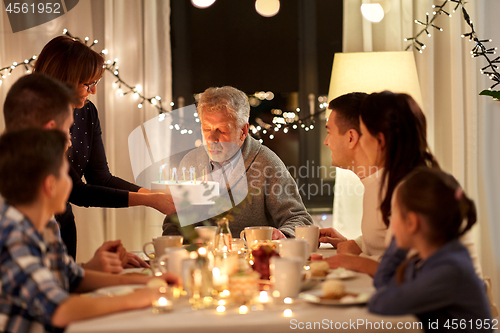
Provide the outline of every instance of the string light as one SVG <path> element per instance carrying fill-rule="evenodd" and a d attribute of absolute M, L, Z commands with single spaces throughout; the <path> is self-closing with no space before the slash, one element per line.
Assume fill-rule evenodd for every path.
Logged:
<path fill-rule="evenodd" d="M 296 130 L 299 123 L 301 128 L 307 131 L 314 129 L 314 123 L 316 118 L 326 110 L 327 104 L 327 96 L 319 96 L 320 106 L 319 104 L 320 112 L 317 112 L 312 115 L 299 119 L 298 114 L 301 108 L 296 108 L 295 111 L 284 112 L 278 108 L 271 111 L 276 115 L 273 120 L 274 127 L 263 122 L 257 126 L 251 125 L 250 130 L 253 135 L 262 142 L 261 134 L 268 134 L 268 130 L 272 130 L 269 134 L 269 139 L 274 139 L 274 134 L 283 128 L 283 133 L 288 134 L 290 128 Z M 133 86 L 125 82 L 120 76 L 119 68 L 117 64 L 119 60 L 117 57 L 113 60 L 109 59 L 104 62 L 103 68 L 114 76 L 116 80 L 112 84 L 113 88 L 117 89 L 117 93 L 121 98 L 128 94 L 132 95 L 134 100 L 139 101 L 137 105 L 137 109 L 143 109 L 145 101 L 158 110 L 159 116 L 159 121 L 163 121 L 166 113 L 171 111 L 163 109 L 162 100 L 161 96 L 147 97 L 142 94 L 143 88 L 140 84 Z M 15 62 L 13 64 L 0 69 L 0 78 L 5 79 L 11 74 L 13 70 L 20 66 L 24 67 L 27 73 L 31 73 L 34 62 L 37 58 L 37 54 L 23 61 Z M 260 91 L 249 97 L 257 98 L 259 100 L 272 100 L 276 95 L 270 91 Z M 191 129 L 184 129 L 178 124 L 174 124 L 169 127 L 181 132 L 181 134 L 191 134 L 195 132 Z M 62 33 L 74 39 L 81 40 L 80 38 L 71 35 L 66 28 Z M 108 55 L 110 52 L 106 49 L 101 50 L 101 55 Z M 200 122 L 197 112 L 194 115 L 196 124 Z M 85 37 L 84 41 L 86 45 L 90 41 L 90 37 Z M 89 47 L 99 44 L 97 38 Z M 172 108 L 175 104 L 173 101 L 169 103 Z M 311 124 L 306 127 L 305 122 Z M 0 80 L 0 86 L 4 81 Z"/>
<path fill-rule="evenodd" d="M 22 61 L 17 62 L 13 62 L 12 65 L 9 65 L 0 69 L 0 76 L 2 79 L 6 79 L 11 74 L 13 70 L 21 66 L 25 68 L 27 74 L 32 72 L 33 64 L 37 57 L 36 54 L 29 59 L 26 59 Z"/>
<path fill-rule="evenodd" d="M 472 58 L 482 57 L 487 61 L 488 65 L 484 67 L 480 70 L 480 73 L 485 75 L 494 82 L 488 90 L 490 91 L 498 85 L 500 84 L 500 75 L 497 70 L 498 66 L 494 64 L 500 63 L 500 57 L 490 60 L 489 55 L 495 55 L 497 48 L 487 48 L 484 43 L 492 42 L 491 38 L 482 40 L 478 38 L 472 22 L 466 9 L 465 9 L 465 0 L 444 0 L 441 5 L 432 5 L 433 10 L 433 17 L 429 20 L 429 13 L 426 13 L 426 21 L 424 22 L 415 19 L 415 23 L 424 27 L 413 37 L 404 39 L 404 41 L 412 41 L 406 48 L 406 50 L 412 47 L 416 49 L 420 54 L 426 48 L 425 44 L 417 39 L 425 32 L 431 38 L 429 31 L 432 27 L 442 32 L 444 30 L 432 24 L 439 15 L 443 14 L 450 17 L 452 16 L 449 12 L 445 10 L 445 6 L 449 3 L 455 3 L 452 12 L 456 12 L 457 9 L 461 8 L 464 20 L 470 28 L 470 32 L 461 35 L 462 38 L 468 37 L 470 41 L 476 43 L 470 53 Z M 481 94 L 489 95 L 484 90 Z"/>

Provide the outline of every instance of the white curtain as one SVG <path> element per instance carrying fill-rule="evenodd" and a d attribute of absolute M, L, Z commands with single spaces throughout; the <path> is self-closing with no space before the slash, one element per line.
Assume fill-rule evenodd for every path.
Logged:
<path fill-rule="evenodd" d="M 104 2 L 104 20 L 105 44 L 110 54 L 119 59 L 120 76 L 131 85 L 142 85 L 146 97 L 161 96 L 164 107 L 168 107 L 172 98 L 171 91 L 170 18 L 169 1 L 154 1 L 114 0 Z M 108 162 L 111 168 L 112 173 L 134 182 L 128 148 L 128 136 L 137 126 L 158 115 L 157 109 L 146 103 L 140 110 L 137 106 L 139 102 L 129 95 L 116 98 L 116 88 L 111 87 L 113 83 L 110 79 L 105 85 L 106 97 L 112 97 L 105 99 L 106 118 L 103 130 L 105 134 Z M 124 209 L 106 209 L 106 235 L 111 239 L 121 239 L 128 250 L 140 250 L 145 242 L 156 236 L 161 235 L 161 226 L 164 216 L 150 208 L 135 207 Z M 146 156 L 134 156 L 131 158 L 146 158 Z"/>
<path fill-rule="evenodd" d="M 12 33 L 5 10 L 0 15 L 0 67 L 20 61 L 39 53 L 45 44 L 54 37 L 61 34 L 65 28 L 74 36 L 100 40 L 95 48 L 98 52 L 106 48 L 109 52 L 105 59 L 118 59 L 120 75 L 124 81 L 133 86 L 141 83 L 145 97 L 161 96 L 165 106 L 169 106 L 171 97 L 170 8 L 170 2 L 161 0 L 138 1 L 134 0 L 94 0 L 90 1 L 79 1 L 78 5 L 66 14 L 52 21 L 22 32 Z M 84 208 L 75 207 L 74 211 L 78 230 L 77 261 L 87 261 L 102 242 L 111 239 L 121 239 L 128 250 L 142 250 L 142 244 L 161 234 L 161 225 L 164 215 L 149 208 L 139 207 L 118 209 Z M 120 98 L 116 93 L 117 89 L 113 87 L 114 77 L 106 72 L 103 80 L 99 85 L 97 94 L 91 98 L 98 108 L 109 167 L 113 174 L 126 180 L 134 182 L 128 150 L 128 135 L 135 128 L 157 115 L 157 110 L 146 103 L 142 109 L 137 108 L 139 101 L 134 100 L 131 93 Z M 24 72 L 20 67 L 4 80 L 0 88 L 0 108 L 10 87 Z M 0 119 L 0 132 L 4 129 L 3 115 Z"/>
<path fill-rule="evenodd" d="M 487 97 L 478 96 L 480 91 L 489 87 L 492 81 L 487 80 L 479 71 L 485 64 L 484 60 L 471 58 L 470 53 L 473 46 L 466 38 L 461 38 L 461 34 L 470 31 L 460 12 L 456 12 L 450 17 L 443 15 L 436 19 L 435 25 L 442 28 L 442 32 L 432 29 L 430 38 L 424 33 L 420 39 L 427 46 L 422 55 L 414 50 L 423 100 L 422 106 L 428 121 L 428 140 L 443 169 L 451 173 L 457 178 L 477 204 L 479 212 L 479 223 L 472 230 L 484 275 L 491 278 L 494 286 L 493 293 L 498 304 L 499 289 L 497 281 L 500 274 L 500 246 L 497 241 L 500 236 L 500 230 L 497 222 L 500 217 L 498 201 L 500 188 L 500 178 L 498 172 L 500 163 L 498 150 L 500 139 L 498 132 L 500 125 L 500 104 Z M 403 38 L 414 36 L 422 27 L 415 24 L 414 19 L 425 21 L 427 12 L 432 13 L 433 0 L 387 0 L 383 2 L 387 11 L 383 20 L 379 23 L 372 24 L 362 18 L 360 7 L 364 0 L 344 0 L 344 17 L 343 52 L 382 51 L 403 51 L 408 44 Z M 500 3 L 487 1 L 471 0 L 465 4 L 480 39 L 493 38 L 493 47 L 500 44 L 497 32 L 500 28 L 500 24 L 494 14 L 500 11 Z M 448 8 L 450 13 L 453 8 L 451 3 Z"/>

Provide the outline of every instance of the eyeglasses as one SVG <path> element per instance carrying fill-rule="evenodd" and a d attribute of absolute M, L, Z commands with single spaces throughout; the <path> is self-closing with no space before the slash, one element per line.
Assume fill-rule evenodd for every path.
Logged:
<path fill-rule="evenodd" d="M 89 83 L 85 83 L 82 85 L 86 86 L 87 90 L 87 92 L 91 92 L 91 89 L 97 85 L 100 81 L 101 79 L 98 80 L 92 83 L 88 84 Z"/>

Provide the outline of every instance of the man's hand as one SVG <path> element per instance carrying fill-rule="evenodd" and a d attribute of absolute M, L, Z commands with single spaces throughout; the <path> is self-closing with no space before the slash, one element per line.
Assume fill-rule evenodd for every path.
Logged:
<path fill-rule="evenodd" d="M 286 236 L 279 230 L 275 228 L 273 228 L 272 240 L 286 239 Z"/>
<path fill-rule="evenodd" d="M 93 270 L 110 273 L 114 273 L 118 274 L 123 270 L 122 263 L 120 259 L 120 254 L 116 252 L 118 251 L 121 245 L 122 249 L 123 247 L 120 240 L 113 241 L 108 241 L 103 243 L 96 251 L 93 258 L 88 262 L 81 266 L 86 269 Z"/>
<path fill-rule="evenodd" d="M 336 247 L 338 243 L 347 241 L 347 239 L 337 231 L 333 228 L 322 228 L 324 229 L 320 229 L 319 242 L 322 243 L 329 243 Z"/>
<path fill-rule="evenodd" d="M 337 245 L 337 253 L 340 254 L 346 254 L 359 255 L 362 251 L 354 240 L 347 240 L 349 241 L 339 242 Z"/>

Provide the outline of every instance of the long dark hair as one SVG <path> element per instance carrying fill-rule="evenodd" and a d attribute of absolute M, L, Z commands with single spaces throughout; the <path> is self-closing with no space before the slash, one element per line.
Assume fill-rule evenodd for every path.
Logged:
<path fill-rule="evenodd" d="M 101 55 L 83 43 L 66 35 L 62 35 L 54 38 L 46 44 L 40 53 L 34 65 L 34 72 L 46 74 L 67 84 L 75 88 L 80 84 L 95 80 L 101 77 L 104 72 L 104 60 Z"/>
<path fill-rule="evenodd" d="M 391 198 L 395 188 L 402 179 L 415 168 L 419 166 L 440 167 L 430 151 L 426 139 L 426 122 L 424 114 L 412 97 L 406 94 L 394 93 L 387 91 L 373 93 L 366 97 L 361 106 L 361 119 L 372 136 L 376 136 L 380 133 L 384 134 L 386 144 L 385 148 L 386 152 L 380 192 L 381 198 L 385 189 L 385 196 L 381 201 L 381 210 L 384 222 L 388 227 L 390 214 Z M 383 186 L 387 180 L 387 187 Z"/>
<path fill-rule="evenodd" d="M 397 188 L 396 200 L 404 217 L 409 212 L 414 212 L 422 216 L 427 223 L 429 232 L 428 237 L 429 241 L 435 244 L 442 244 L 457 238 L 462 235 L 472 227 L 477 222 L 477 216 L 475 204 L 463 191 L 459 184 L 453 176 L 442 171 L 423 167 L 415 170 L 405 177 Z M 461 228 L 464 218 L 467 222 L 465 228 Z"/>

